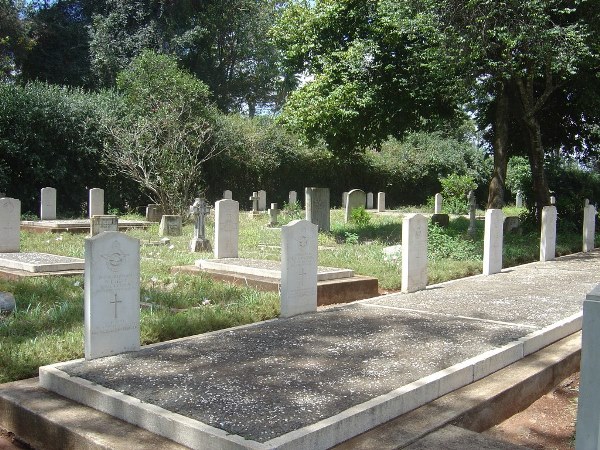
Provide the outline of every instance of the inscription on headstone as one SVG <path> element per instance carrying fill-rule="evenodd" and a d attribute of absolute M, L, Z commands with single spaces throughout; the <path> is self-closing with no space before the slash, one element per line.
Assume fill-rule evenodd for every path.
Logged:
<path fill-rule="evenodd" d="M 428 229 L 427 220 L 422 214 L 411 214 L 404 216 L 402 222 L 402 268 L 401 291 L 407 293 L 425 289 L 427 285 L 427 235 Z"/>
<path fill-rule="evenodd" d="M 347 223 L 351 220 L 352 210 L 362 207 L 364 209 L 366 201 L 366 195 L 362 190 L 358 189 L 354 189 L 348 192 L 347 200 L 345 210 L 345 222 Z"/>
<path fill-rule="evenodd" d="M 118 217 L 113 215 L 94 215 L 90 220 L 90 235 L 94 236 L 100 233 L 110 231 L 118 231 Z"/>
<path fill-rule="evenodd" d="M 89 216 L 90 220 L 94 215 L 104 215 L 104 190 L 99 188 L 93 188 L 89 190 Z"/>
<path fill-rule="evenodd" d="M 46 187 L 41 189 L 41 195 L 40 220 L 56 220 L 56 189 L 51 187 Z"/>
<path fill-rule="evenodd" d="M 159 236 L 178 236 L 182 235 L 182 220 L 181 216 L 177 215 L 163 215 L 160 222 L 159 231 Z"/>
<path fill-rule="evenodd" d="M 0 198 L 0 252 L 20 252 L 20 228 L 21 202 L 16 199 L 3 197 L 5 198 Z"/>
<path fill-rule="evenodd" d="M 330 231 L 330 192 L 328 188 L 307 187 L 305 190 L 305 219 L 318 226 L 319 231 Z"/>
<path fill-rule="evenodd" d="M 215 258 L 238 258 L 239 223 L 239 202 L 226 199 L 215 202 L 215 235 L 214 254 Z"/>

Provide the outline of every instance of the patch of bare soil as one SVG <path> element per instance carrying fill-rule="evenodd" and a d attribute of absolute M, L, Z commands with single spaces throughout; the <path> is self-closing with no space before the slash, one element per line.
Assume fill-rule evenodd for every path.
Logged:
<path fill-rule="evenodd" d="M 515 415 L 498 425 L 483 433 L 500 440 L 528 447 L 537 450 L 570 450 L 574 448 L 574 440 L 577 409 L 577 402 L 579 387 L 579 373 L 575 373 L 566 379 L 554 390 L 540 398 L 525 410 Z"/>

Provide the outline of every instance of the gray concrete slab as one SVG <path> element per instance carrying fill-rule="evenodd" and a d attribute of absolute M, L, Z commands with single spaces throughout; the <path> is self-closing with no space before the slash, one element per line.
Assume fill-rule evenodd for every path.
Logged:
<path fill-rule="evenodd" d="M 3 268 L 20 270 L 33 273 L 44 272 L 54 272 L 80 270 L 83 271 L 84 267 L 84 260 L 80 258 L 69 257 L 51 254 L 35 252 L 26 252 L 22 253 L 0 253 L 0 267 Z"/>

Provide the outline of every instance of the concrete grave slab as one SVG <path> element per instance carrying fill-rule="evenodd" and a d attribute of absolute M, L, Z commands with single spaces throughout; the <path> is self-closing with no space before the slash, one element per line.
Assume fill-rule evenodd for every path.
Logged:
<path fill-rule="evenodd" d="M 44 253 L 28 252 L 26 253 L 0 253 L 0 268 L 15 269 L 33 273 L 69 271 L 77 270 L 82 271 L 84 268 L 84 260 L 79 258 L 69 257 Z"/>
<path fill-rule="evenodd" d="M 43 233 L 47 232 L 56 233 L 68 232 L 73 233 L 90 233 L 91 223 L 91 219 L 71 219 L 67 220 L 55 220 L 33 221 L 20 221 L 20 229 L 23 231 L 28 231 L 38 233 Z M 124 231 L 128 229 L 147 229 L 151 224 L 151 222 L 138 220 L 126 220 L 118 219 L 118 225 L 119 231 Z"/>

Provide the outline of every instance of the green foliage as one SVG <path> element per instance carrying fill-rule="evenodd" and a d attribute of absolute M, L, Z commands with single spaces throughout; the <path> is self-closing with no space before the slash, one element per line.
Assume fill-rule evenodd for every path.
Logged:
<path fill-rule="evenodd" d="M 444 259 L 457 260 L 482 260 L 482 248 L 473 241 L 466 238 L 466 227 L 469 222 L 463 219 L 456 221 L 452 221 L 449 227 L 443 228 L 436 224 L 430 222 L 428 228 L 428 259 L 435 261 Z"/>
<path fill-rule="evenodd" d="M 371 216 L 363 206 L 358 208 L 354 208 L 351 212 L 350 221 L 356 225 L 361 228 L 365 227 L 369 224 L 371 220 Z"/>
<path fill-rule="evenodd" d="M 469 191 L 474 191 L 478 186 L 470 175 L 462 175 L 452 174 L 444 178 L 441 178 L 440 181 L 442 188 L 443 203 L 442 208 L 447 212 L 453 214 L 465 214 L 469 212 L 468 195 Z"/>
<path fill-rule="evenodd" d="M 296 202 L 290 203 L 284 202 L 283 207 L 281 211 L 281 216 L 278 222 L 282 225 L 285 225 L 294 220 L 299 220 L 303 218 L 303 210 L 299 202 L 295 201 Z"/>
<path fill-rule="evenodd" d="M 510 158 L 508 163 L 507 176 L 505 183 L 506 188 L 514 195 L 519 191 L 523 192 L 530 191 L 532 184 L 532 176 L 529 162 L 526 158 L 519 156 L 515 156 Z"/>

